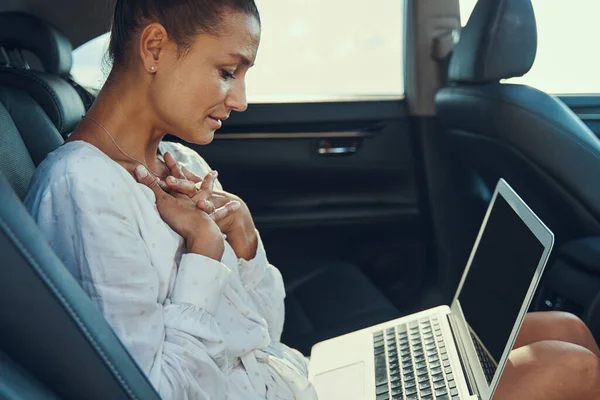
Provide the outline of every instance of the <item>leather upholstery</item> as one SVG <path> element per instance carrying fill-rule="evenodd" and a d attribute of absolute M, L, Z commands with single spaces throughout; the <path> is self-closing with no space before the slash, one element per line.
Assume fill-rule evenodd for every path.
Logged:
<path fill-rule="evenodd" d="M 287 264 L 282 272 L 286 286 L 286 316 L 282 342 L 301 351 L 306 355 L 310 355 L 311 347 L 318 342 L 400 317 L 400 313 L 366 277 L 356 266 L 342 262 L 315 260 L 308 262 L 303 260 L 302 266 L 311 265 L 311 272 Z M 287 269 L 304 272 L 300 275 L 285 274 Z"/>
<path fill-rule="evenodd" d="M 453 222 L 439 229 L 437 235 L 444 247 L 443 252 L 449 261 L 446 268 L 454 268 L 454 278 L 457 284 L 496 182 L 504 177 L 555 234 L 557 246 L 576 237 L 600 235 L 600 186 L 596 182 L 600 172 L 600 141 L 580 119 L 560 100 L 536 89 L 524 85 L 502 84 L 498 80 L 525 73 L 531 65 L 535 51 L 535 23 L 529 0 L 502 0 L 493 2 L 484 0 L 479 2 L 467 26 L 457 49 L 450 74 L 454 82 L 437 93 L 435 100 L 438 118 L 444 131 L 442 138 L 452 182 L 439 209 L 443 216 L 437 219 Z M 469 60 L 467 53 L 470 48 L 475 58 Z"/>
<path fill-rule="evenodd" d="M 436 96 L 437 113 L 449 133 L 449 149 L 491 183 L 503 176 L 516 188 L 520 186 L 524 197 L 529 197 L 532 204 L 538 204 L 534 210 L 546 211 L 547 223 L 554 223 L 555 233 L 571 236 L 581 233 L 593 233 L 600 230 L 600 186 L 594 183 L 600 173 L 600 141 L 590 129 L 561 101 L 529 86 L 501 84 L 457 86 L 442 89 Z M 544 199 L 539 197 L 543 193 L 549 196 Z M 556 208 L 552 207 L 552 202 L 556 203 Z"/>
<path fill-rule="evenodd" d="M 493 82 L 512 77 L 522 76 L 530 70 L 535 59 L 537 48 L 537 31 L 534 12 L 530 0 L 480 0 L 475 7 L 467 24 L 462 31 L 459 42 L 455 49 L 450 62 L 449 71 L 449 80 L 463 83 L 472 82 L 476 83 Z"/>
<path fill-rule="evenodd" d="M 0 378 L 0 399 L 7 400 L 37 399 L 52 400 L 60 400 L 26 371 L 14 362 L 5 354 L 0 351 Z"/>
<path fill-rule="evenodd" d="M 0 86 L 13 87 L 25 91 L 31 95 L 37 103 L 39 103 L 61 134 L 65 136 L 71 133 L 77 125 L 85 113 L 85 109 L 82 101 L 76 90 L 66 81 L 58 76 L 42 72 L 30 71 L 13 68 L 0 68 Z"/>
<path fill-rule="evenodd" d="M 20 90 L 10 88 L 0 87 L 0 171 L 9 182 L 19 196 L 23 199 L 36 167 L 46 156 L 50 152 L 60 146 L 64 141 L 40 106 L 26 93 Z"/>
<path fill-rule="evenodd" d="M 54 27 L 38 18 L 28 14 L 15 12 L 0 13 L 0 46 L 8 50 L 13 49 L 27 49 L 36 55 L 40 60 L 46 72 L 62 76 L 68 76 L 72 66 L 72 53 L 73 49 L 70 42 L 64 34 Z"/>
<path fill-rule="evenodd" d="M 0 250 L 3 260 L 0 276 L 2 287 L 0 291 L 0 348 L 17 364 L 34 376 L 42 384 L 62 399 L 140 399 L 159 399 L 159 397 L 98 310 L 49 247 L 33 221 L 7 182 L 0 176 Z"/>

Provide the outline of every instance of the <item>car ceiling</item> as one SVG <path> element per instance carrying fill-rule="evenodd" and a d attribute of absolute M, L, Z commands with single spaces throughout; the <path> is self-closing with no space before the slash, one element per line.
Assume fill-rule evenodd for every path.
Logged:
<path fill-rule="evenodd" d="M 0 3 L 0 12 L 9 11 L 20 11 L 37 16 L 51 23 L 65 33 L 72 43 L 74 48 L 108 31 L 110 26 L 110 21 L 115 0 L 2 0 Z"/>

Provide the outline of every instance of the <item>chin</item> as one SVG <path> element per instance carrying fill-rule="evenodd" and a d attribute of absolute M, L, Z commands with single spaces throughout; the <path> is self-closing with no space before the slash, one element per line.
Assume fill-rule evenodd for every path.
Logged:
<path fill-rule="evenodd" d="M 194 132 L 191 136 L 192 140 L 189 140 L 189 142 L 200 145 L 206 145 L 211 143 L 214 139 L 215 132 L 214 130 L 210 131 L 206 131 L 200 132 Z"/>

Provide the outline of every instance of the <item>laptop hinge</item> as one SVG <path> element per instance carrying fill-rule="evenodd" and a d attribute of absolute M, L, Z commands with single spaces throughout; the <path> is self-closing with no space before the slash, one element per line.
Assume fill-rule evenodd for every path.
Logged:
<path fill-rule="evenodd" d="M 460 336 L 454 320 L 452 317 L 452 314 L 447 314 L 448 321 L 452 332 L 452 336 L 456 346 L 461 364 L 462 369 L 465 376 L 468 388 L 471 395 L 476 396 L 481 400 L 481 395 L 478 390 L 473 372 L 467 358 L 465 357 L 466 351 L 464 345 L 460 339 Z"/>

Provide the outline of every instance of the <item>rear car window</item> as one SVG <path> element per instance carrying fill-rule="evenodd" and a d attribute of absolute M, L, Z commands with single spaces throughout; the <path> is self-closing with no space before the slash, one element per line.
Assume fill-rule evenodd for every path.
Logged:
<path fill-rule="evenodd" d="M 256 64 L 247 75 L 247 91 L 249 103 L 274 103 L 397 99 L 404 96 L 403 67 L 404 41 L 404 0 L 379 0 L 374 2 L 337 0 L 256 0 L 262 19 L 262 37 Z M 83 45 L 74 51 L 73 78 L 83 86 L 92 89 L 99 89 L 105 81 L 106 73 L 111 69 L 105 58 L 109 37 L 107 33 Z"/>

